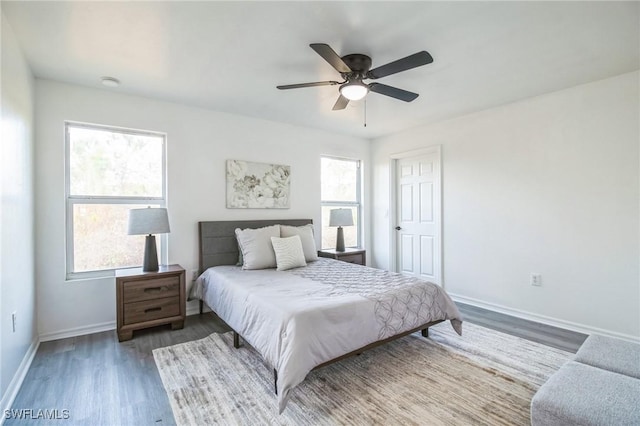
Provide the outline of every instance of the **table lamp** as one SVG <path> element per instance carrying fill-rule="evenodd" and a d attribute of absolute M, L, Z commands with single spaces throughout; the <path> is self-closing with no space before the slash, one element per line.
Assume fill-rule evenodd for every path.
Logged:
<path fill-rule="evenodd" d="M 345 252 L 344 235 L 342 226 L 354 226 L 353 220 L 352 209 L 346 209 L 342 208 L 340 209 L 332 209 L 330 212 L 330 220 L 329 227 L 338 226 L 337 230 L 336 251 L 341 252 Z"/>
<path fill-rule="evenodd" d="M 167 208 L 149 208 L 135 209 L 129 210 L 129 218 L 128 235 L 146 235 L 143 268 L 143 272 L 155 272 L 159 270 L 156 243 L 155 234 L 170 233 Z"/>

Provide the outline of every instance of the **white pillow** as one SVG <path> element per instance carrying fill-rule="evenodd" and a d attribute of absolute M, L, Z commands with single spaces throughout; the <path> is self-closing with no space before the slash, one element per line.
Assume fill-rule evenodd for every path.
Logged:
<path fill-rule="evenodd" d="M 306 266 L 306 263 L 300 237 L 297 235 L 285 238 L 271 237 L 271 241 L 275 254 L 277 265 L 277 270 L 282 271 L 299 267 Z"/>
<path fill-rule="evenodd" d="M 297 234 L 300 238 L 306 262 L 314 261 L 318 259 L 317 250 L 313 232 L 314 228 L 312 224 L 309 224 L 297 227 L 295 226 L 280 225 L 280 237 L 291 237 Z"/>
<path fill-rule="evenodd" d="M 242 230 L 236 227 L 235 232 L 239 247 L 242 253 L 243 261 L 242 269 L 263 269 L 276 267 L 276 260 L 270 238 L 273 237 L 279 237 L 280 233 L 280 228 L 278 224 L 257 229 L 246 229 Z"/>

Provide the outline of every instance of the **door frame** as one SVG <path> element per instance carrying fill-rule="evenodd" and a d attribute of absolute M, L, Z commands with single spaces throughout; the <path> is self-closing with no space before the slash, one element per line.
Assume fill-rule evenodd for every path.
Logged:
<path fill-rule="evenodd" d="M 428 147 L 414 150 L 391 154 L 389 158 L 390 181 L 389 218 L 389 251 L 390 255 L 389 264 L 389 269 L 394 272 L 398 272 L 397 251 L 397 233 L 395 229 L 397 225 L 397 217 L 398 195 L 397 187 L 398 183 L 397 173 L 399 160 L 427 155 L 436 154 L 439 162 L 439 170 L 437 176 L 439 181 L 437 185 L 434 185 L 434 197 L 440 200 L 440 205 L 437 214 L 440 222 L 438 227 L 439 233 L 439 237 L 434 248 L 440 255 L 440 261 L 438 265 L 434 265 L 440 276 L 440 284 L 443 289 L 445 286 L 445 281 L 443 263 L 444 265 L 444 256 L 442 248 L 443 234 L 443 216 L 442 187 L 442 145 L 434 145 Z"/>

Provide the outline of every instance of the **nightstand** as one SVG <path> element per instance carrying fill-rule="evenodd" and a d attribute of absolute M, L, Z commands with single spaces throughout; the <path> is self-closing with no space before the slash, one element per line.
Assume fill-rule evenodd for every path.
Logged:
<path fill-rule="evenodd" d="M 117 319 L 117 331 L 119 342 L 132 339 L 134 330 L 170 323 L 173 329 L 183 329 L 186 311 L 185 296 L 185 270 L 179 265 L 170 265 L 168 266 L 161 266 L 157 272 L 143 272 L 141 268 L 124 269 L 116 271 Z"/>
<path fill-rule="evenodd" d="M 318 256 L 321 257 L 337 259 L 338 260 L 361 265 L 366 265 L 366 250 L 358 248 L 346 248 L 344 252 L 339 252 L 334 249 L 324 249 L 318 251 Z"/>

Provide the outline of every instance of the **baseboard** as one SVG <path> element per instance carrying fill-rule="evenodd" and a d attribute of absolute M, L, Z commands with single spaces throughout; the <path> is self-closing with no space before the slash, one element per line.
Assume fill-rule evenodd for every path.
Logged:
<path fill-rule="evenodd" d="M 116 329 L 116 321 L 111 321 L 102 323 L 72 328 L 59 331 L 39 334 L 40 342 L 44 342 L 85 335 L 108 331 Z M 187 309 L 186 314 L 188 316 L 199 314 L 199 306 L 194 306 Z M 209 312 L 209 309 L 205 306 L 204 312 Z"/>
<path fill-rule="evenodd" d="M 189 316 L 196 315 L 200 314 L 199 308 L 199 304 L 194 304 L 191 306 L 187 305 L 186 316 Z M 203 309 L 203 313 L 205 313 L 212 312 L 212 311 L 204 302 Z"/>
<path fill-rule="evenodd" d="M 5 410 L 9 410 L 14 401 L 28 371 L 37 352 L 40 342 L 39 338 L 36 336 L 32 343 L 25 354 L 5 393 L 2 397 L 1 405 L 2 409 L 2 414 L 0 417 L 0 426 L 5 422 Z"/>
<path fill-rule="evenodd" d="M 496 312 L 548 325 L 573 331 L 585 334 L 598 334 L 638 343 L 640 342 L 640 338 L 636 336 L 611 331 L 555 318 L 537 314 L 492 303 L 451 293 L 448 293 L 454 301 L 490 310 Z"/>
<path fill-rule="evenodd" d="M 40 341 L 43 342 L 91 334 L 112 330 L 116 330 L 116 322 L 113 321 L 108 322 L 72 328 L 59 331 L 40 334 Z"/>
<path fill-rule="evenodd" d="M 199 307 L 197 306 L 193 307 L 188 307 L 186 311 L 186 316 L 190 316 L 199 314 Z M 205 310 L 206 312 L 206 307 Z"/>

